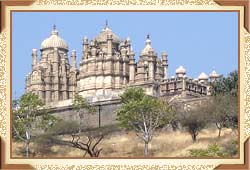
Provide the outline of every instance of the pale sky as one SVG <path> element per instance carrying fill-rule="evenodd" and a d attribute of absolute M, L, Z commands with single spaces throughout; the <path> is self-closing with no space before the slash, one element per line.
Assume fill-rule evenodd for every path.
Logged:
<path fill-rule="evenodd" d="M 12 48 L 13 52 L 12 61 L 12 91 L 13 97 L 19 97 L 24 93 L 25 83 L 25 77 L 31 70 L 31 61 L 32 63 L 31 50 L 34 48 L 40 49 L 41 42 L 50 35 L 53 26 L 55 23 L 60 37 L 67 41 L 69 48 L 69 55 L 72 49 L 76 50 L 77 54 L 78 68 L 82 53 L 82 39 L 85 35 L 90 39 L 94 38 L 101 30 L 105 25 L 106 19 L 112 31 L 122 39 L 128 38 L 129 36 L 138 61 L 140 52 L 145 46 L 146 35 L 150 33 L 151 45 L 161 58 L 160 54 L 164 51 L 168 52 L 169 77 L 175 75 L 175 71 L 178 66 L 182 65 L 186 68 L 188 77 L 197 78 L 202 71 L 209 75 L 214 70 L 220 74 L 226 75 L 232 71 L 237 70 L 238 64 L 238 18 L 236 12 L 14 12 L 12 17 L 13 26 L 12 33 Z"/>

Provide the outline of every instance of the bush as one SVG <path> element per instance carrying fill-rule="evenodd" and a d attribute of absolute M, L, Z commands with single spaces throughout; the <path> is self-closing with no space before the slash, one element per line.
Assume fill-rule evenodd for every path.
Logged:
<path fill-rule="evenodd" d="M 207 149 L 197 149 L 189 150 L 191 158 L 192 157 L 225 157 L 229 156 L 229 155 L 226 150 L 217 144 L 216 143 L 214 144 L 210 144 Z"/>
<path fill-rule="evenodd" d="M 144 154 L 144 148 L 139 146 L 134 146 L 131 148 L 131 152 L 130 153 L 135 157 L 140 157 L 144 156 L 143 152 Z"/>
<path fill-rule="evenodd" d="M 113 146 L 108 146 L 104 148 L 103 149 L 102 153 L 108 155 L 115 152 L 115 150 Z"/>
<path fill-rule="evenodd" d="M 210 144 L 207 149 L 197 149 L 189 150 L 191 158 L 192 157 L 230 157 L 237 156 L 238 152 L 238 142 L 236 138 L 229 143 L 223 144 L 221 146 L 215 143 L 216 144 Z"/>
<path fill-rule="evenodd" d="M 62 120 L 58 122 L 47 132 L 54 135 L 61 135 L 68 134 L 77 133 L 79 129 L 79 124 L 75 121 L 66 121 Z"/>
<path fill-rule="evenodd" d="M 225 146 L 225 149 L 230 156 L 236 156 L 238 152 L 238 141 L 237 140 L 233 140 L 230 144 Z"/>
<path fill-rule="evenodd" d="M 53 153 L 52 148 L 54 146 L 54 142 L 55 138 L 53 135 L 49 134 L 44 134 L 42 135 L 41 135 L 35 139 L 34 144 L 35 144 L 34 149 L 36 154 L 43 156 L 48 156 L 48 155 Z"/>

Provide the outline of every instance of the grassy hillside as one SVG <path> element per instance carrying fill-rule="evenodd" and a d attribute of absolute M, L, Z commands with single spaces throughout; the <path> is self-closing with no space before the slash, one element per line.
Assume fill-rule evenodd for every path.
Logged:
<path fill-rule="evenodd" d="M 190 149 L 205 149 L 209 146 L 207 145 L 216 143 L 220 146 L 224 147 L 230 145 L 233 140 L 237 140 L 237 132 L 233 131 L 230 129 L 223 129 L 222 133 L 220 138 L 217 137 L 218 133 L 217 129 L 209 128 L 201 131 L 195 143 L 192 141 L 191 137 L 187 132 L 181 131 L 176 131 L 176 132 L 165 130 L 157 130 L 152 141 L 149 145 L 150 156 L 157 157 L 190 157 Z M 100 157 L 143 157 L 143 151 L 144 143 L 138 138 L 134 132 L 130 131 L 125 131 L 120 129 L 116 127 L 107 127 L 100 129 L 92 129 L 91 133 L 99 133 L 100 131 L 105 134 L 104 138 L 98 146 L 98 148 L 103 148 L 100 154 Z M 36 157 L 82 157 L 84 153 L 80 150 L 76 149 L 66 146 L 55 145 L 50 148 L 52 149 L 46 148 L 48 152 L 46 151 L 44 155 L 39 154 L 33 155 Z M 22 143 L 14 142 L 13 145 L 13 156 L 22 156 L 22 149 L 23 145 Z M 71 135 L 63 135 L 59 137 L 64 140 L 71 140 Z M 82 133 L 80 138 L 86 141 L 86 134 Z"/>

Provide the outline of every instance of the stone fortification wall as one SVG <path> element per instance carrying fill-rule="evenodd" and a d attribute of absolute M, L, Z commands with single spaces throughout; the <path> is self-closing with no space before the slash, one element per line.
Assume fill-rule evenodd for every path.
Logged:
<path fill-rule="evenodd" d="M 104 101 L 92 103 L 92 104 L 95 108 L 96 112 L 92 114 L 90 113 L 85 113 L 83 119 L 82 118 L 83 129 L 92 128 L 102 127 L 104 126 L 117 124 L 118 122 L 116 119 L 116 112 L 115 112 L 121 105 L 121 103 L 119 99 L 113 99 L 115 100 Z M 72 106 L 66 106 L 68 107 L 63 107 L 51 109 L 51 114 L 52 114 L 66 121 L 75 121 L 79 124 L 79 118 L 78 113 L 73 110 Z M 200 103 L 205 102 L 209 99 L 208 98 L 207 96 L 203 97 L 195 98 L 197 97 L 192 97 L 190 98 L 176 95 L 174 99 L 170 102 L 175 105 L 181 104 L 180 105 L 180 107 L 194 107 L 198 104 L 202 104 Z M 164 98 L 168 101 L 169 99 Z"/>
<path fill-rule="evenodd" d="M 96 102 L 92 104 L 95 108 L 96 112 L 91 114 L 92 113 L 85 113 L 83 118 L 82 120 L 83 128 L 93 128 L 100 127 L 108 125 L 112 125 L 117 123 L 116 119 L 116 115 L 115 110 L 121 105 L 120 100 L 115 99 L 117 100 L 106 101 Z M 68 107 L 52 108 L 50 112 L 50 113 L 66 121 L 76 121 L 78 124 L 79 122 L 79 118 L 78 113 L 74 111 L 72 106 L 66 106 Z"/>

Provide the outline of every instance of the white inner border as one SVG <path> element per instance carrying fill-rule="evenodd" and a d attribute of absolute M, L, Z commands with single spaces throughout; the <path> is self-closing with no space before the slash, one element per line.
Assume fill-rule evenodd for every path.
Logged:
<path fill-rule="evenodd" d="M 187 5 L 183 6 L 138 6 L 134 5 L 130 6 L 120 6 L 116 5 L 110 6 L 86 6 L 67 6 L 68 5 L 56 6 L 51 5 L 47 6 L 39 6 L 34 4 L 31 6 L 8 6 L 6 9 L 6 13 L 5 17 L 6 21 L 7 41 L 7 57 L 6 59 L 7 77 L 7 130 L 6 134 L 10 134 L 9 128 L 10 126 L 10 109 L 8 106 L 10 106 L 10 75 L 10 10 L 73 10 L 119 10 L 184 10 L 240 10 L 240 26 L 241 30 L 240 35 L 240 66 L 241 66 L 240 71 L 241 75 L 240 76 L 240 106 L 241 104 L 240 113 L 240 159 L 10 159 L 10 136 L 7 135 L 5 140 L 6 146 L 6 151 L 5 155 L 6 160 L 6 164 L 29 164 L 33 166 L 40 165 L 60 165 L 58 166 L 69 165 L 157 165 L 161 166 L 166 165 L 176 165 L 174 166 L 183 165 L 214 165 L 216 166 L 220 164 L 242 164 L 244 161 L 243 145 L 244 141 L 244 125 L 243 127 L 244 119 L 244 98 L 245 94 L 244 89 L 244 77 L 246 73 L 244 69 L 245 65 L 244 46 L 244 29 L 243 25 L 244 21 L 244 7 L 235 6 L 231 7 L 213 6 L 191 6 Z"/>

